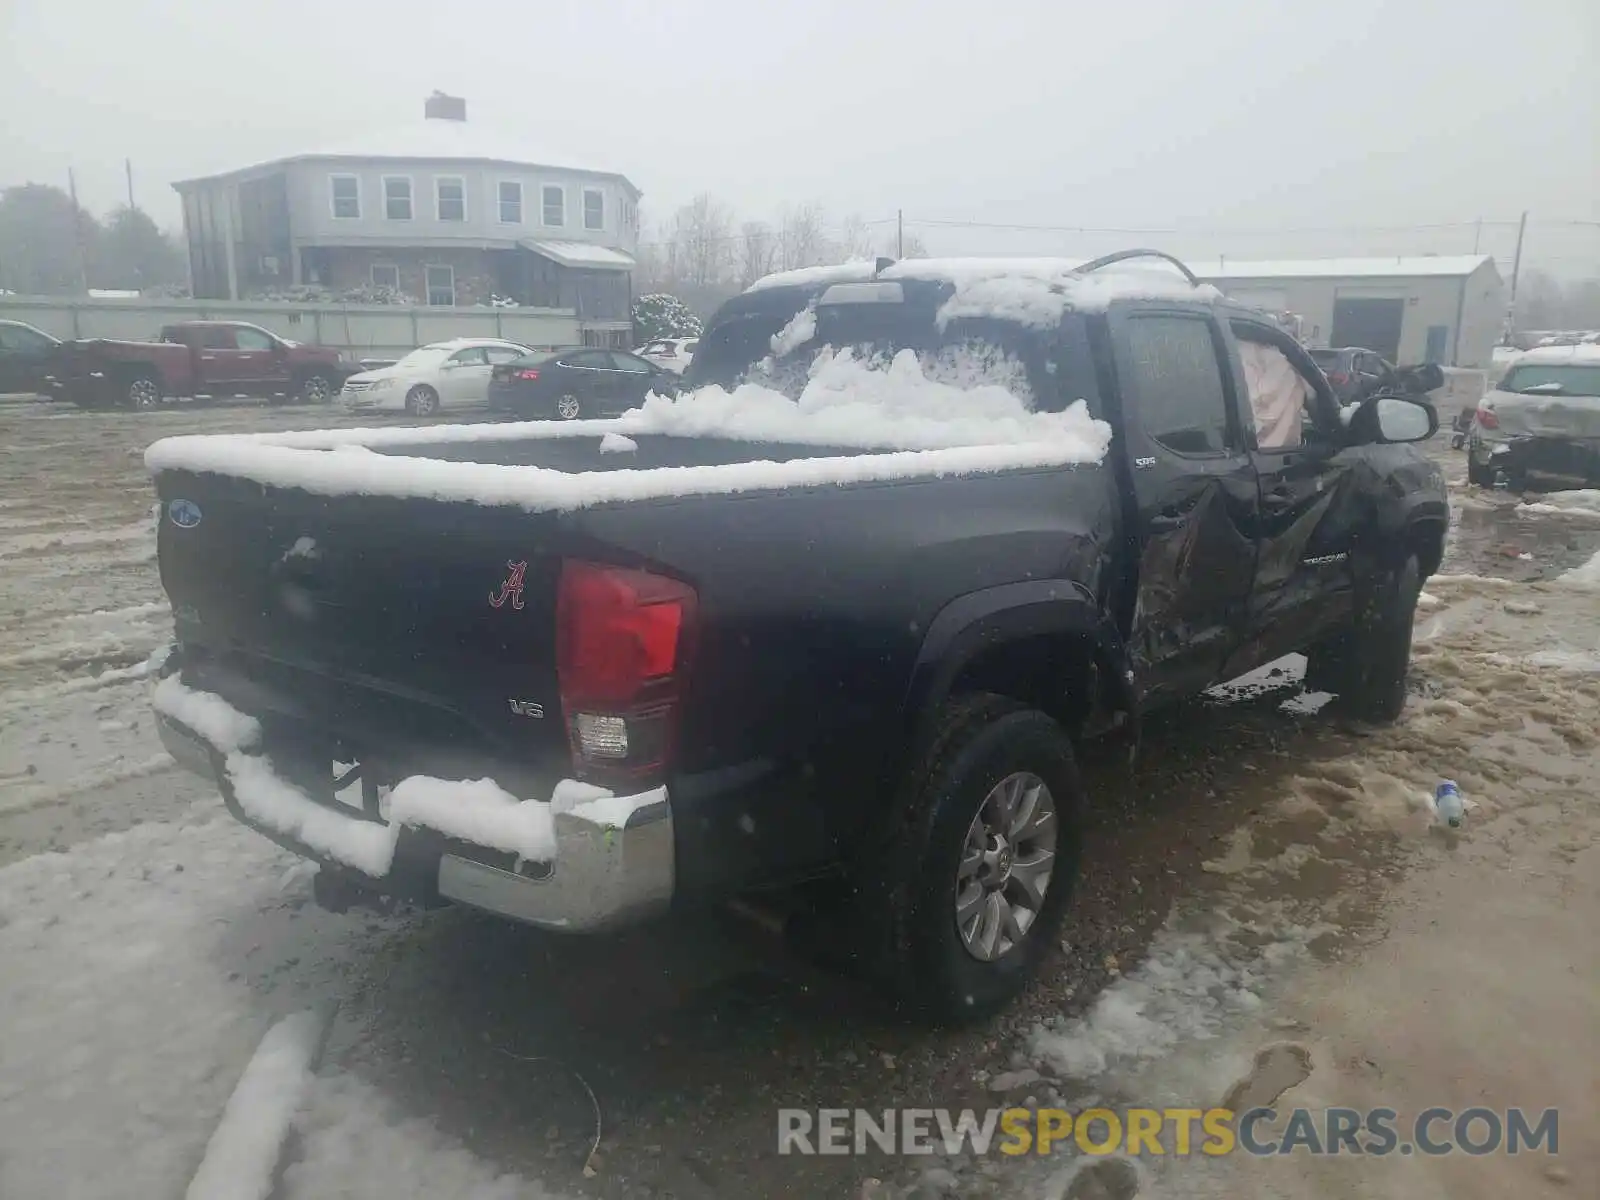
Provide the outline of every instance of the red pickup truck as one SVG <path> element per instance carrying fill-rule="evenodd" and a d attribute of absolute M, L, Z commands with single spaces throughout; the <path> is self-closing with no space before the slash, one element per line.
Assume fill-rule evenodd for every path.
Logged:
<path fill-rule="evenodd" d="M 164 327 L 157 342 L 88 339 L 66 342 L 57 348 L 45 382 L 58 399 L 68 399 L 84 408 L 154 409 L 169 397 L 246 395 L 293 398 L 309 403 L 327 403 L 337 394 L 345 378 L 362 368 L 333 349 L 289 342 L 257 326 L 242 322 L 190 321 Z"/>

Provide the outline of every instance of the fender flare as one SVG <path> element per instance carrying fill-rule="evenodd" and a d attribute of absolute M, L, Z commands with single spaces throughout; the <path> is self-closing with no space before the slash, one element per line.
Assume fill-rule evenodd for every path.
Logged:
<path fill-rule="evenodd" d="M 1058 633 L 1083 637 L 1089 642 L 1101 671 L 1101 682 L 1114 706 L 1132 715 L 1136 712 L 1132 691 L 1131 666 L 1122 638 L 1110 616 L 1102 611 L 1088 588 L 1077 581 L 1061 579 L 1020 581 L 977 590 L 954 598 L 938 611 L 925 632 L 903 700 L 902 713 L 908 728 L 917 730 L 945 700 L 962 669 L 985 650 L 1020 639 Z"/>

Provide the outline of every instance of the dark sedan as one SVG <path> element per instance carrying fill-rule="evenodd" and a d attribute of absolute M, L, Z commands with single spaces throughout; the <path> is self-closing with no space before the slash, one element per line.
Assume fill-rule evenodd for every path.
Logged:
<path fill-rule="evenodd" d="M 639 406 L 650 391 L 672 394 L 679 390 L 679 377 L 628 352 L 588 347 L 579 347 L 534 353 L 493 368 L 488 399 L 490 411 L 525 419 L 552 419 L 569 420 L 616 415 Z"/>
<path fill-rule="evenodd" d="M 1332 349 L 1312 349 L 1308 353 L 1323 371 L 1341 404 L 1357 403 L 1393 381 L 1396 369 L 1378 353 L 1358 346 Z"/>

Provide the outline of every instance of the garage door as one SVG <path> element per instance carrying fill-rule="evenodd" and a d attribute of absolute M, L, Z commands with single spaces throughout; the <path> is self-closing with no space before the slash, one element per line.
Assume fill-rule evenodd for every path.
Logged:
<path fill-rule="evenodd" d="M 1405 303 L 1404 298 L 1337 298 L 1335 304 L 1330 345 L 1337 348 L 1351 346 L 1362 347 L 1376 351 L 1391 362 L 1398 362 Z"/>

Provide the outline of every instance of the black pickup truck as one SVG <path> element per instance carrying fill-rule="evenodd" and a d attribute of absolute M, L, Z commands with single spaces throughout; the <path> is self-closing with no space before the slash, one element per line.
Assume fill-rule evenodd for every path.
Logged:
<path fill-rule="evenodd" d="M 161 501 L 159 568 L 175 614 L 176 645 L 154 699 L 164 742 L 179 761 L 215 779 L 235 817 L 321 864 L 322 896 L 358 886 L 423 902 L 456 901 L 544 927 L 584 932 L 773 888 L 842 897 L 872 970 L 913 1007 L 942 1020 L 991 1012 L 1022 988 L 1057 937 L 1082 850 L 1076 742 L 1099 735 L 1135 736 L 1144 714 L 1295 650 L 1309 653 L 1308 681 L 1371 720 L 1394 720 L 1404 705 L 1413 613 L 1422 580 L 1439 566 L 1448 516 L 1441 471 L 1412 446 L 1439 428 L 1428 404 L 1386 396 L 1342 412 L 1313 360 L 1269 319 L 1167 269 L 954 261 L 864 265 L 770 277 L 723 306 L 702 340 L 684 395 L 609 421 L 168 438 L 146 454 Z M 846 386 L 880 368 L 901 392 Z M 927 412 L 900 402 L 926 384 L 940 402 Z"/>

